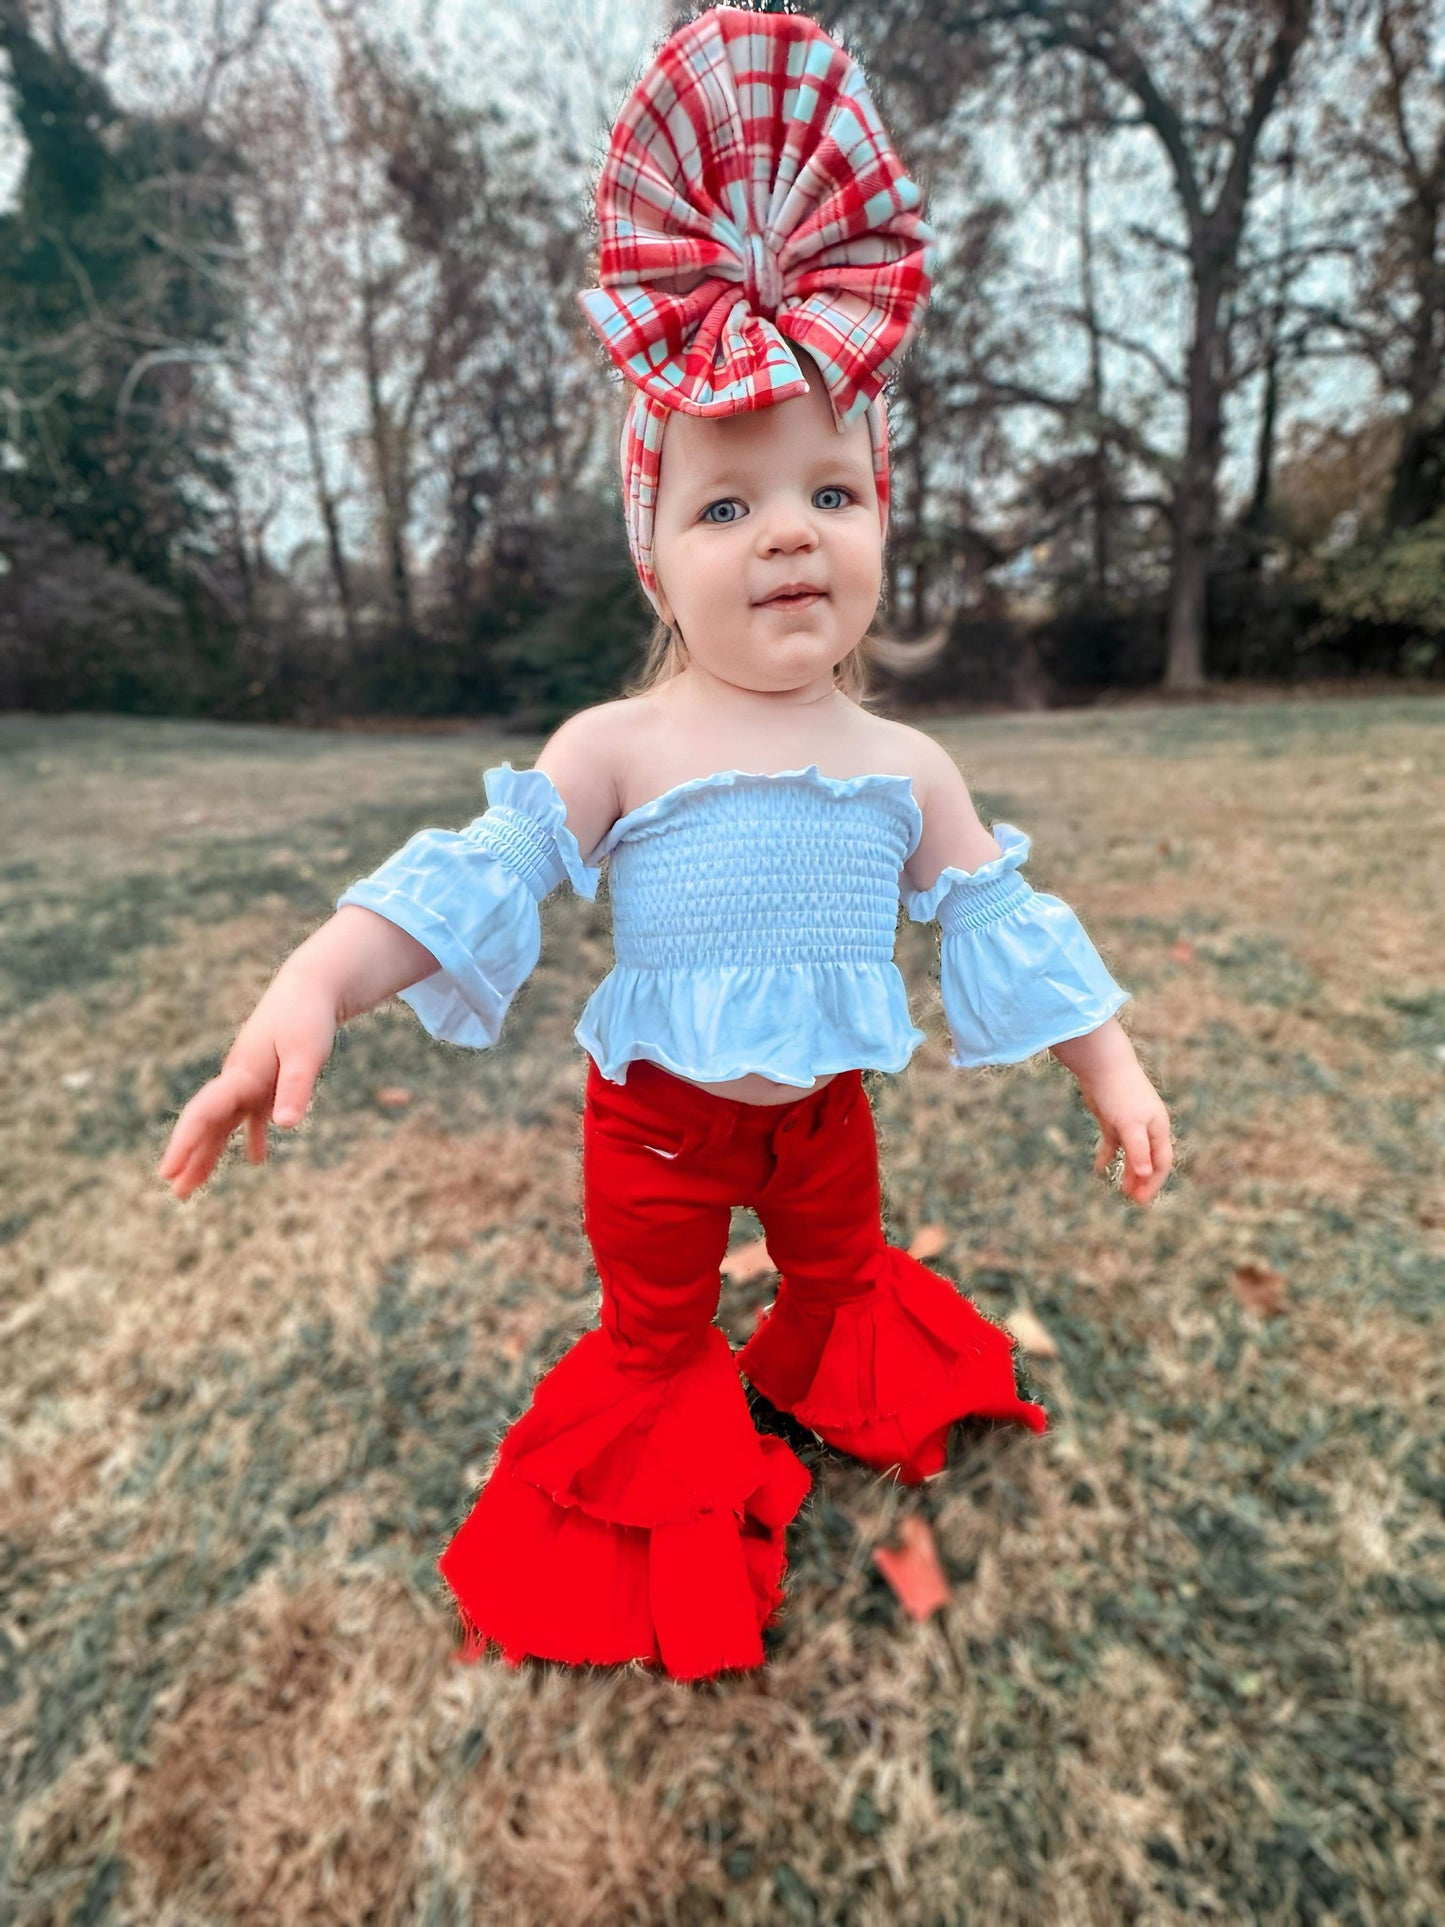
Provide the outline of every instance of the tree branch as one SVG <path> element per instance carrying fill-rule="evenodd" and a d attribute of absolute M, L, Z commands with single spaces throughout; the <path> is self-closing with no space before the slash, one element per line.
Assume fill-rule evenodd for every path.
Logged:
<path fill-rule="evenodd" d="M 1177 463 L 1154 447 L 1142 433 L 1110 415 L 1098 413 L 1080 398 L 1054 395 L 1025 383 L 1005 381 L 984 377 L 978 381 L 979 400 L 990 407 L 1038 407 L 1058 415 L 1079 429 L 1116 446 L 1156 472 L 1172 478 Z"/>

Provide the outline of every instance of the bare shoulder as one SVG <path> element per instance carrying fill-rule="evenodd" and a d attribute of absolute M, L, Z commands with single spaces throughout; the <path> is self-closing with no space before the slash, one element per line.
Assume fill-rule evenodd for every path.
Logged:
<path fill-rule="evenodd" d="M 950 789 L 963 784 L 963 778 L 949 752 L 926 732 L 896 720 L 870 716 L 870 726 L 877 733 L 873 736 L 875 767 L 905 773 L 911 778 L 915 799 L 926 814 L 931 793 L 940 792 L 946 795 Z"/>
<path fill-rule="evenodd" d="M 904 868 L 913 887 L 924 891 L 931 887 L 946 866 L 972 870 L 999 853 L 999 846 L 980 819 L 964 776 L 952 754 L 927 732 L 894 722 L 896 755 L 905 758 L 924 823 L 919 842 Z"/>
<path fill-rule="evenodd" d="M 599 704 L 571 715 L 552 733 L 533 765 L 547 775 L 565 803 L 567 824 L 586 859 L 619 816 L 619 774 L 622 767 L 626 723 L 618 713 L 629 706 L 625 700 Z"/>

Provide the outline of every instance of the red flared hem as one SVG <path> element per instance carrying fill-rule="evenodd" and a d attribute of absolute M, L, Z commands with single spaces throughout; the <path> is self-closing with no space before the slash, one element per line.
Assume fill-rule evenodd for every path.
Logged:
<path fill-rule="evenodd" d="M 807 1306 L 784 1289 L 737 1356 L 737 1366 L 765 1397 L 836 1448 L 880 1470 L 897 1470 L 901 1482 L 914 1485 L 944 1468 L 951 1425 L 960 1418 L 977 1417 L 1018 1422 L 1041 1434 L 1048 1428 L 1045 1409 L 1018 1396 L 1014 1375 L 1012 1334 L 988 1320 L 950 1282 L 899 1247 L 889 1245 L 880 1256 L 874 1289 L 833 1305 Z"/>
<path fill-rule="evenodd" d="M 529 1656 L 580 1664 L 650 1663 L 685 1681 L 763 1663 L 762 1633 L 782 1607 L 786 1529 L 812 1485 L 810 1474 L 784 1441 L 756 1433 L 727 1338 L 713 1325 L 690 1360 L 667 1373 L 627 1366 L 605 1329 L 590 1331 L 538 1382 L 531 1406 L 505 1435 L 493 1473 L 437 1564 L 455 1598 L 466 1637 L 457 1660 L 478 1660 L 493 1640 L 513 1667 Z"/>

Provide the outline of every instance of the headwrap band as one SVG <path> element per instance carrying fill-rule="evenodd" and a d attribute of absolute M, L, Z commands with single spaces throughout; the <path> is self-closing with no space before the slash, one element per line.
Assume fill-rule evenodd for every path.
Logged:
<path fill-rule="evenodd" d="M 596 190 L 600 285 L 576 297 L 614 363 L 636 390 L 623 422 L 620 453 L 629 543 L 643 589 L 660 613 L 651 549 L 663 433 L 671 412 L 727 417 L 807 394 L 807 382 L 791 343 L 816 360 L 840 434 L 863 413 L 868 419 L 880 518 L 887 528 L 889 476 L 885 383 L 921 326 L 936 257 L 933 231 L 921 214 L 921 191 L 902 171 L 855 61 L 810 18 L 723 5 L 708 10 L 669 37 L 617 117 Z"/>

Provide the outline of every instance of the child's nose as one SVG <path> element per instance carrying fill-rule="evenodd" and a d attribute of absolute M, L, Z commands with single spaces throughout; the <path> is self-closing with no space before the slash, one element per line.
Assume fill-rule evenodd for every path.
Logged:
<path fill-rule="evenodd" d="M 813 524 L 806 515 L 795 509 L 779 509 L 766 519 L 764 534 L 766 552 L 771 553 L 780 550 L 791 550 L 816 546 L 818 538 Z"/>

